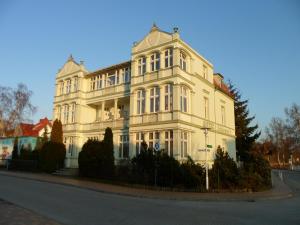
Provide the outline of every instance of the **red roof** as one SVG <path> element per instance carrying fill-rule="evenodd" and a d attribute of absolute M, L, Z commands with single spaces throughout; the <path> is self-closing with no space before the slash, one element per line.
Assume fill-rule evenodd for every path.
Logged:
<path fill-rule="evenodd" d="M 44 119 L 40 119 L 40 121 L 36 124 L 30 124 L 22 123 L 21 122 L 20 127 L 22 131 L 22 136 L 35 136 L 35 137 L 39 136 L 39 131 L 40 131 L 47 126 L 47 125 L 51 127 L 52 125 L 50 121 L 45 117 Z"/>
<path fill-rule="evenodd" d="M 234 98 L 234 97 L 230 91 L 228 87 L 223 81 L 219 82 L 218 82 L 216 78 L 214 78 L 214 84 L 216 88 L 227 95 L 232 98 Z"/>

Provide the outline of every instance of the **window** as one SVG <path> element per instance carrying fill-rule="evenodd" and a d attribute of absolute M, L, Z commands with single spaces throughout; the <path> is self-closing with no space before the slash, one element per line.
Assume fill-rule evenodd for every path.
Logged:
<path fill-rule="evenodd" d="M 64 83 L 62 80 L 60 83 L 60 95 L 63 95 L 64 93 Z"/>
<path fill-rule="evenodd" d="M 56 118 L 59 120 L 61 120 L 61 106 L 57 106 L 56 111 Z"/>
<path fill-rule="evenodd" d="M 154 149 L 155 143 L 159 143 L 160 137 L 160 133 L 157 131 L 153 132 L 150 132 L 149 135 L 149 148 L 150 148 Z"/>
<path fill-rule="evenodd" d="M 151 64 L 150 62 L 151 66 L 151 71 L 156 71 L 160 69 L 160 54 L 161 53 L 157 52 L 151 55 Z"/>
<path fill-rule="evenodd" d="M 141 114 L 145 113 L 145 91 L 143 90 L 138 90 L 137 93 L 137 114 Z"/>
<path fill-rule="evenodd" d="M 90 81 L 90 89 L 91 91 L 95 90 L 96 86 L 96 77 L 92 77 Z"/>
<path fill-rule="evenodd" d="M 186 71 L 186 55 L 182 52 L 180 52 L 180 68 L 185 71 Z"/>
<path fill-rule="evenodd" d="M 160 107 L 160 91 L 159 87 L 155 87 L 150 89 L 150 112 L 158 112 Z"/>
<path fill-rule="evenodd" d="M 183 112 L 187 112 L 187 95 L 188 91 L 186 87 L 181 87 L 181 91 L 180 102 L 181 111 Z"/>
<path fill-rule="evenodd" d="M 141 133 L 136 133 L 136 155 L 138 155 L 140 153 L 141 149 L 141 145 L 144 139 L 144 134 L 140 132 Z"/>
<path fill-rule="evenodd" d="M 225 106 L 221 106 L 221 121 L 222 125 L 225 125 Z"/>
<path fill-rule="evenodd" d="M 127 68 L 123 69 L 122 68 L 123 82 L 126 83 L 130 82 L 130 74 L 128 66 Z"/>
<path fill-rule="evenodd" d="M 97 75 L 96 80 L 96 89 L 100 89 L 103 88 L 104 81 L 103 80 L 104 75 Z"/>
<path fill-rule="evenodd" d="M 146 57 L 143 57 L 139 59 L 138 62 L 138 74 L 140 75 L 144 75 L 146 72 Z"/>
<path fill-rule="evenodd" d="M 187 132 L 181 132 L 181 157 L 183 158 L 187 157 L 187 153 L 188 141 L 188 136 Z"/>
<path fill-rule="evenodd" d="M 165 68 L 172 67 L 173 65 L 173 49 L 171 48 L 166 50 L 165 51 Z"/>
<path fill-rule="evenodd" d="M 76 103 L 72 103 L 71 110 L 71 122 L 74 123 L 75 123 L 76 108 Z"/>
<path fill-rule="evenodd" d="M 64 105 L 64 124 L 67 124 L 68 122 L 69 110 L 69 106 L 68 105 Z"/>
<path fill-rule="evenodd" d="M 170 131 L 166 131 L 165 134 L 165 149 L 166 153 L 170 156 L 173 156 L 173 130 L 168 130 Z"/>
<path fill-rule="evenodd" d="M 208 79 L 208 73 L 207 68 L 204 64 L 203 67 L 203 77 L 204 79 Z"/>
<path fill-rule="evenodd" d="M 129 158 L 129 136 L 127 135 L 120 135 L 119 150 L 119 158 Z"/>
<path fill-rule="evenodd" d="M 118 75 L 114 74 L 110 74 L 109 76 L 108 74 L 107 81 L 107 86 L 111 86 L 115 85 L 117 80 L 116 77 Z"/>
<path fill-rule="evenodd" d="M 204 117 L 205 119 L 209 119 L 209 101 L 207 97 L 204 97 Z"/>
<path fill-rule="evenodd" d="M 171 84 L 167 84 L 165 87 L 165 109 L 166 111 L 170 111 L 173 110 L 173 86 Z"/>
<path fill-rule="evenodd" d="M 78 89 L 78 77 L 76 77 L 78 76 L 74 77 L 74 91 L 75 93 Z"/>
<path fill-rule="evenodd" d="M 71 80 L 69 79 L 67 80 L 66 89 L 66 94 L 69 94 L 71 91 Z"/>
<path fill-rule="evenodd" d="M 74 142 L 74 137 L 69 137 L 68 152 L 70 156 L 74 156 L 75 145 Z"/>

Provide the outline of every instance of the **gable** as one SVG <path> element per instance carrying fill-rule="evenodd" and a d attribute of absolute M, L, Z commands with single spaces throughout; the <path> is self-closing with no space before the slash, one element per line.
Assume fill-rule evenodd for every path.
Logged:
<path fill-rule="evenodd" d="M 80 65 L 79 65 L 73 61 L 67 61 L 62 68 L 63 69 L 60 69 L 57 75 L 57 77 L 62 76 L 76 72 L 80 70 Z"/>
<path fill-rule="evenodd" d="M 156 46 L 169 42 L 173 40 L 172 35 L 172 34 L 165 32 L 162 31 L 158 29 L 151 29 L 150 33 L 141 41 L 134 46 L 132 50 L 133 54 L 135 52 L 139 52 L 155 46 Z"/>

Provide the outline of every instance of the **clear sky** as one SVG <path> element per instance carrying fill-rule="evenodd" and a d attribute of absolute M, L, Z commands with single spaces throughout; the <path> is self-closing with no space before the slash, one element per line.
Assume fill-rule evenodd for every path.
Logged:
<path fill-rule="evenodd" d="M 214 65 L 215 71 L 223 74 L 226 80 L 229 79 L 242 91 L 243 97 L 249 99 L 250 113 L 256 116 L 256 120 L 261 128 L 265 127 L 273 116 L 284 116 L 283 109 L 294 102 L 300 104 L 300 1 L 296 0 L 208 1 L 197 0 L 193 1 L 159 1 L 155 0 L 147 1 L 86 1 L 66 0 L 32 1 L 0 0 L 0 85 L 15 87 L 19 82 L 23 82 L 34 92 L 33 103 L 38 107 L 38 111 L 33 118 L 35 121 L 42 117 L 52 117 L 52 110 L 55 76 L 57 71 L 65 62 L 71 52 L 77 61 L 84 60 L 89 71 L 130 59 L 130 53 L 133 42 L 142 39 L 149 31 L 154 21 L 162 30 L 171 31 L 176 25 L 180 30 L 181 37 Z"/>

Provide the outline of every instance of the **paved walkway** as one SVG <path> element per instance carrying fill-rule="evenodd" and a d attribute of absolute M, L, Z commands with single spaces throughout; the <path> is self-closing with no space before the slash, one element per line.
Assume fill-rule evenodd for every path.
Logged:
<path fill-rule="evenodd" d="M 0 224 L 7 225 L 57 225 L 61 225 L 58 223 L 53 221 L 53 220 L 46 218 L 26 209 L 20 207 L 13 204 L 0 199 L 0 209 L 1 213 L 0 220 Z"/>
<path fill-rule="evenodd" d="M 272 176 L 273 188 L 268 191 L 248 193 L 206 193 L 184 192 L 162 191 L 131 187 L 102 183 L 94 181 L 90 181 L 77 178 L 62 177 L 41 173 L 15 172 L 11 171 L 1 170 L 0 173 L 1 175 L 18 177 L 19 178 L 37 180 L 37 181 L 46 182 L 82 188 L 105 193 L 110 193 L 128 196 L 157 199 L 182 200 L 186 200 L 223 201 L 251 201 L 255 200 L 276 199 L 286 198 L 292 196 L 292 192 L 290 188 L 280 179 L 280 171 L 273 171 Z"/>

